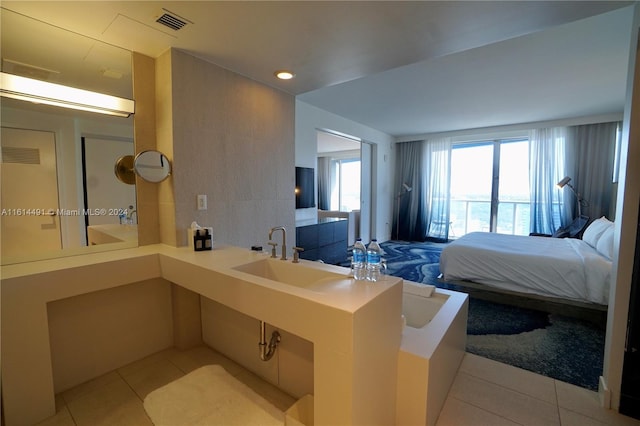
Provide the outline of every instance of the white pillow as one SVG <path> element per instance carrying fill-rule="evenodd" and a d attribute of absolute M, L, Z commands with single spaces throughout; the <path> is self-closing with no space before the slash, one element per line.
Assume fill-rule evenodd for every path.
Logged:
<path fill-rule="evenodd" d="M 599 239 L 597 243 L 596 250 L 602 255 L 612 261 L 613 251 L 613 244 L 614 228 L 615 227 L 611 226 L 603 232 Z"/>
<path fill-rule="evenodd" d="M 587 228 L 583 233 L 582 240 L 586 242 L 595 249 L 597 247 L 598 241 L 604 232 L 609 228 L 613 228 L 613 222 L 610 221 L 604 216 L 600 218 L 593 221 Z"/>

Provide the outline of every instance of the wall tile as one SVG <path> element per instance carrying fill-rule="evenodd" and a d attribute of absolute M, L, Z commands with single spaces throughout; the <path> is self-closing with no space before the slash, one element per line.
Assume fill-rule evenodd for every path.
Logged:
<path fill-rule="evenodd" d="M 254 243 L 268 233 L 269 228 L 279 223 L 295 230 L 294 181 L 294 97 L 179 51 L 171 51 L 172 90 L 171 99 L 173 107 L 172 125 L 174 162 L 173 191 L 176 203 L 175 220 L 177 245 L 186 245 L 186 229 L 196 218 L 202 226 L 213 226 L 217 243 L 246 246 Z M 196 194 L 208 194 L 208 207 L 207 211 L 197 211 Z M 275 207 L 278 212 L 277 221 L 260 209 Z M 274 205 L 263 204 L 265 200 L 282 201 Z M 292 236 L 289 246 L 296 240 Z M 280 207 L 283 201 L 287 208 Z"/>

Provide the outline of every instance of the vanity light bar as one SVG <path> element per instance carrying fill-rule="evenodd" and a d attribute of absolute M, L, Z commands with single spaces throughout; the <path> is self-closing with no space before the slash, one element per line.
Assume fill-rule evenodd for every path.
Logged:
<path fill-rule="evenodd" d="M 95 92 L 47 82 L 5 73 L 0 73 L 0 96 L 37 103 L 117 116 L 122 117 L 128 117 L 135 112 L 135 101 Z"/>

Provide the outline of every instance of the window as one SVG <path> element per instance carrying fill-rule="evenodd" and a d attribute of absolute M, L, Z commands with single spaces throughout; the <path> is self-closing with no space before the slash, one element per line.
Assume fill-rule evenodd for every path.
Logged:
<path fill-rule="evenodd" d="M 350 159 L 340 159 L 332 160 L 331 170 L 332 170 L 331 210 L 347 211 L 360 210 L 361 170 L 360 158 L 352 158 Z"/>
<path fill-rule="evenodd" d="M 529 171 L 529 144 L 527 139 L 513 139 L 475 142 L 454 145 L 451 154 L 451 184 L 450 189 L 451 199 L 450 216 L 451 224 L 450 237 L 458 237 L 470 232 L 479 231 L 524 235 L 528 235 L 530 218 Z"/>

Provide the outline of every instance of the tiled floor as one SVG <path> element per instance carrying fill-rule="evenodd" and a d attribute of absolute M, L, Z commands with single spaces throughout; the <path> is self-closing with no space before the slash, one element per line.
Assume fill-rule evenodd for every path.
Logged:
<path fill-rule="evenodd" d="M 495 426 L 508 425 L 563 426 L 640 425 L 640 421 L 629 418 L 599 407 L 597 394 L 593 392 L 474 355 L 466 354 L 436 426 Z M 57 414 L 41 423 L 41 425 L 141 426 L 152 425 L 143 407 L 143 399 L 151 391 L 172 381 L 201 366 L 209 364 L 220 364 L 230 373 L 249 386 L 284 412 L 295 400 L 227 358 L 206 347 L 200 347 L 187 351 L 167 350 L 131 364 L 57 395 Z"/>
<path fill-rule="evenodd" d="M 143 408 L 143 401 L 148 393 L 202 366 L 210 364 L 220 364 L 231 374 L 283 411 L 287 410 L 296 400 L 229 359 L 205 346 L 186 351 L 170 349 L 145 358 L 64 392 L 56 396 L 57 414 L 38 424 L 50 426 L 142 426 L 153 425 Z"/>
<path fill-rule="evenodd" d="M 617 426 L 640 425 L 639 421 L 600 407 L 597 393 L 524 370 L 467 353 L 463 361 L 438 420 L 437 426 L 503 426 L 524 425 L 547 426 L 599 426 L 606 425 Z"/>

